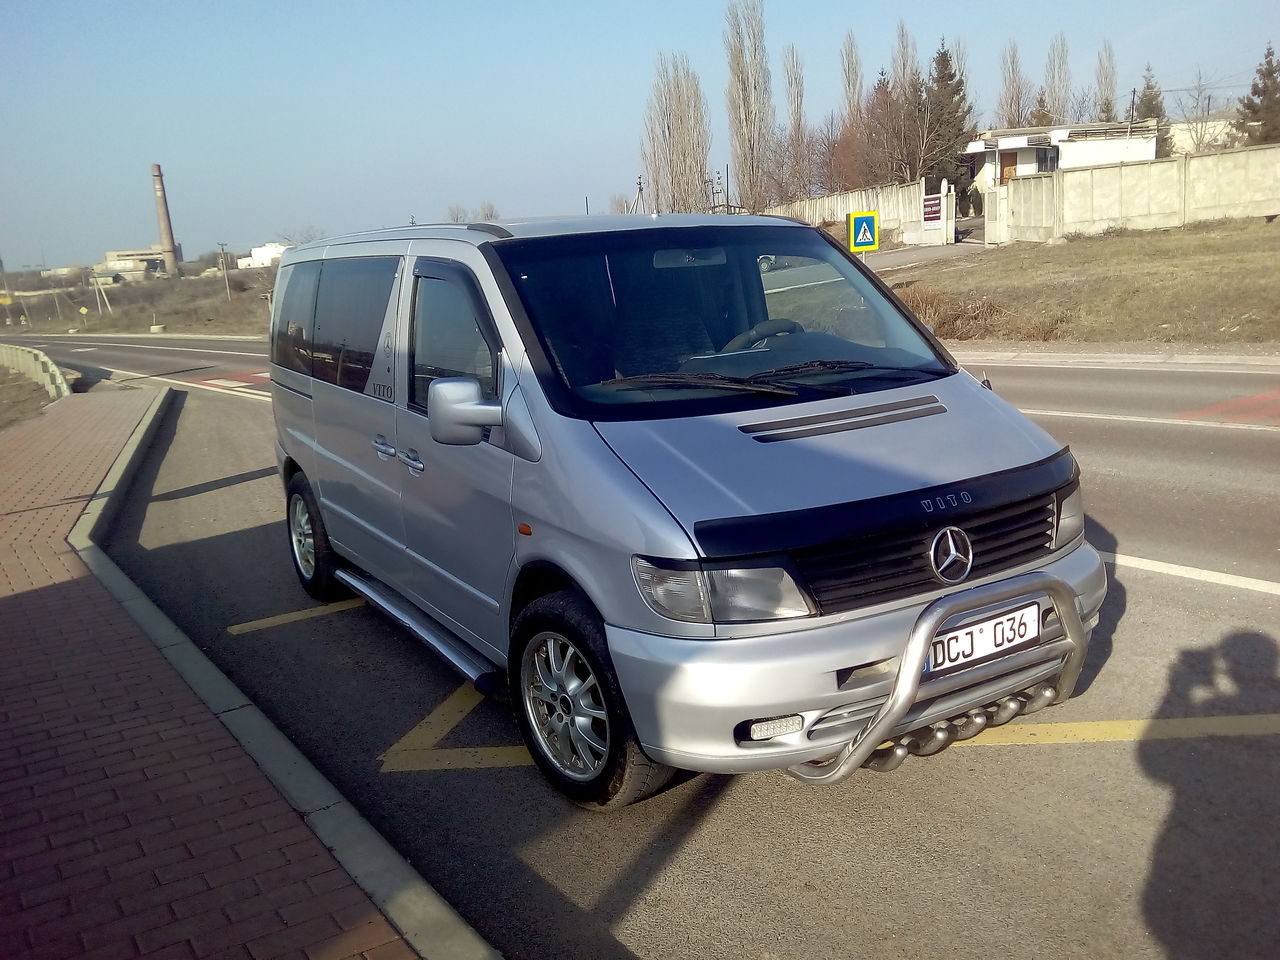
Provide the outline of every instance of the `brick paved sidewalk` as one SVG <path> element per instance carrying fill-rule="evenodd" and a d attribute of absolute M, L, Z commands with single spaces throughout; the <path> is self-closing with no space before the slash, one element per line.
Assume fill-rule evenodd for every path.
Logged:
<path fill-rule="evenodd" d="M 413 958 L 413 952 L 234 739 L 84 565 L 65 538 L 155 395 L 148 390 L 72 395 L 53 404 L 41 415 L 0 433 L 0 956 L 7 958 L 166 958 Z"/>

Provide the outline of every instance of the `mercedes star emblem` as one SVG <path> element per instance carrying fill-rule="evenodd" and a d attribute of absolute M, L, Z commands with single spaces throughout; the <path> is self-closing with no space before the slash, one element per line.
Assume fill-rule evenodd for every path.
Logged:
<path fill-rule="evenodd" d="M 973 560 L 973 549 L 968 536 L 961 528 L 950 526 L 939 531 L 932 540 L 929 552 L 929 559 L 933 574 L 939 581 L 949 584 L 956 584 L 965 580 L 971 571 Z"/>

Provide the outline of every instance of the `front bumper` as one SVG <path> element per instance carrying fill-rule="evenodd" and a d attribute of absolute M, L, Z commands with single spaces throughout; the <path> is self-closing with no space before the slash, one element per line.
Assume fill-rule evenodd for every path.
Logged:
<path fill-rule="evenodd" d="M 789 767 L 801 779 L 831 782 L 852 773 L 883 741 L 996 701 L 1051 679 L 1058 702 L 1071 695 L 1106 591 L 1106 575 L 1098 554 L 1083 541 L 1077 548 L 1037 570 L 948 594 L 936 599 L 845 622 L 763 636 L 718 640 L 692 640 L 657 636 L 606 626 L 610 652 L 640 743 L 651 758 L 683 769 L 725 773 Z M 995 614 L 1025 599 L 1041 604 L 1042 642 L 993 661 L 932 680 L 921 678 L 929 642 L 939 630 Z M 747 721 L 799 714 L 804 722 L 801 730 L 759 742 L 745 739 L 743 728 Z M 834 756 L 836 762 L 817 767 L 804 766 Z"/>

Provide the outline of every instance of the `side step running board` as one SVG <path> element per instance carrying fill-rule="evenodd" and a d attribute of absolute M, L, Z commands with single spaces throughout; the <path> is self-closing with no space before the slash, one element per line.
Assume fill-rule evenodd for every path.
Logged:
<path fill-rule="evenodd" d="M 335 572 L 335 578 L 392 618 L 424 642 L 456 670 L 469 680 L 482 693 L 488 696 L 505 696 L 506 684 L 504 672 L 413 605 L 381 582 L 346 569 L 341 569 Z"/>

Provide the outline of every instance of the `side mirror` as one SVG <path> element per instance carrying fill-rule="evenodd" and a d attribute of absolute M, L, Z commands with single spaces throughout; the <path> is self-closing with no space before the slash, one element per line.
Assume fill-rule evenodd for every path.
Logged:
<path fill-rule="evenodd" d="M 461 377 L 433 379 L 428 389 L 427 407 L 431 436 L 437 442 L 452 445 L 475 445 L 484 440 L 484 428 L 503 425 L 503 409 L 500 403 L 485 402 L 477 379 Z"/>

